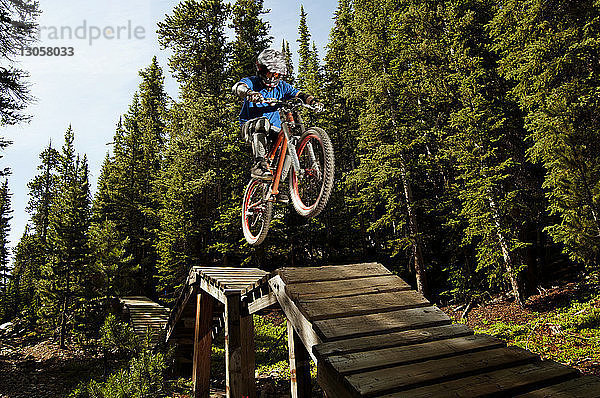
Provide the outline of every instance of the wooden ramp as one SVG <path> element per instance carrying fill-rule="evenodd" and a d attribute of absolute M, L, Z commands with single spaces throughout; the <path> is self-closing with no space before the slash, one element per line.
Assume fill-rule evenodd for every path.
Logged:
<path fill-rule="evenodd" d="M 144 338 L 147 332 L 151 332 L 151 343 L 158 343 L 161 332 L 162 333 L 169 318 L 170 310 L 154 302 L 148 298 L 143 296 L 130 296 L 120 298 L 119 300 L 122 306 L 122 312 L 124 319 L 130 322 L 135 332 L 140 338 Z"/>
<path fill-rule="evenodd" d="M 580 377 L 575 369 L 550 361 L 541 361 L 537 355 L 516 347 L 506 347 L 501 340 L 485 335 L 476 335 L 464 325 L 452 323 L 450 318 L 378 263 L 313 268 L 281 268 L 269 283 L 288 319 L 288 331 L 293 397 L 310 397 L 309 356 L 317 363 L 318 381 L 328 397 L 509 397 L 513 396 L 534 397 L 600 397 L 600 380 L 593 377 Z"/>
<path fill-rule="evenodd" d="M 269 276 L 267 272 L 254 268 L 212 267 L 193 267 L 189 274 L 183 291 L 177 301 L 166 325 L 166 340 L 175 343 L 180 370 L 188 363 L 194 386 L 194 397 L 208 398 L 209 394 L 210 380 L 210 357 L 213 337 L 222 329 L 225 333 L 226 384 L 227 397 L 256 398 L 254 350 L 254 329 L 252 315 L 265 308 L 277 304 L 275 297 L 269 290 L 268 282 Z"/>

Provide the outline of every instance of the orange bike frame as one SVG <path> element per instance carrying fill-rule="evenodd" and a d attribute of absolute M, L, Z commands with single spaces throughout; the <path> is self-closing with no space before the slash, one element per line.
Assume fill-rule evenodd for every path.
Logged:
<path fill-rule="evenodd" d="M 274 176 L 274 180 L 272 186 L 272 194 L 277 195 L 283 167 L 286 155 L 287 155 L 287 140 L 284 139 L 284 132 L 282 128 L 278 135 L 276 143 L 273 147 L 269 156 L 272 163 L 276 155 L 278 148 L 281 147 L 280 157 L 279 157 L 276 171 Z"/>
<path fill-rule="evenodd" d="M 281 146 L 280 156 L 278 160 L 277 168 L 274 176 L 274 180 L 272 186 L 272 194 L 277 196 L 282 171 L 285 161 L 287 155 L 288 145 L 287 139 L 285 139 L 285 132 L 284 130 L 288 128 L 288 123 L 295 123 L 294 116 L 290 113 L 285 114 L 285 120 L 282 124 L 281 129 L 278 135 L 277 140 L 270 153 L 269 156 L 271 163 L 275 158 L 278 148 Z"/>

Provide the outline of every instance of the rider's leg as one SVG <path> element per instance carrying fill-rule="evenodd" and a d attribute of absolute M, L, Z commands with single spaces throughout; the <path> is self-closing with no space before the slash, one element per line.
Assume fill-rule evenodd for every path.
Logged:
<path fill-rule="evenodd" d="M 268 146 L 267 139 L 267 133 L 264 128 L 260 123 L 256 123 L 252 133 L 252 148 L 255 160 L 255 163 L 251 170 L 252 177 L 269 180 L 273 178 L 273 176 L 268 167 L 266 160 L 267 150 Z"/>

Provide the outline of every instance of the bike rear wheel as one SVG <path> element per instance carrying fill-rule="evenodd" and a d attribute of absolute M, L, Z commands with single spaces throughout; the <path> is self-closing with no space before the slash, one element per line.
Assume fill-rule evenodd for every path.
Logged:
<path fill-rule="evenodd" d="M 242 227 L 245 239 L 250 245 L 255 246 L 259 245 L 263 242 L 267 235 L 272 217 L 273 204 L 268 198 L 269 184 L 257 179 L 252 179 L 249 183 L 245 190 L 242 211 Z"/>
<path fill-rule="evenodd" d="M 335 163 L 333 147 L 330 138 L 324 130 L 313 126 L 305 132 L 300 139 L 296 148 L 301 170 L 298 176 L 292 167 L 289 183 L 292 202 L 297 213 L 305 217 L 313 217 L 317 215 L 325 208 L 333 188 Z"/>

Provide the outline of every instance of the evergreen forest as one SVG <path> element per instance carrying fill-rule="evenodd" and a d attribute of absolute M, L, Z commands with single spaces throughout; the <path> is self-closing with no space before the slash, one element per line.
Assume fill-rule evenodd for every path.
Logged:
<path fill-rule="evenodd" d="M 440 306 L 457 305 L 472 308 L 502 295 L 521 307 L 544 287 L 576 280 L 599 286 L 600 264 L 600 1 L 555 0 L 339 0 L 325 53 L 319 54 L 310 31 L 311 16 L 297 3 L 298 36 L 274 44 L 263 0 L 180 0 L 156 27 L 161 48 L 171 52 L 168 65 L 160 65 L 155 56 L 137 75 L 139 85 L 122 115 L 115 115 L 113 140 L 99 174 L 96 192 L 91 192 L 87 157 L 77 151 L 78 126 L 65 126 L 64 142 L 50 142 L 37 158 L 37 176 L 27 183 L 29 224 L 12 251 L 8 244 L 12 208 L 10 170 L 0 166 L 0 323 L 16 320 L 35 338 L 50 337 L 60 345 L 85 344 L 108 332 L 106 320 L 115 297 L 144 296 L 170 307 L 180 294 L 191 266 L 253 267 L 271 271 L 278 268 L 380 262 Z M 254 75 L 257 54 L 268 47 L 285 53 L 292 73 L 285 80 L 322 101 L 326 112 L 305 114 L 309 124 L 326 129 L 334 144 L 336 165 L 335 186 L 326 208 L 317 218 L 300 218 L 291 206 L 277 205 L 269 236 L 256 248 L 245 243 L 240 220 L 241 203 L 252 163 L 250 147 L 241 140 L 238 116 L 241 104 L 230 88 L 243 77 Z M 0 60 L 16 55 L 16 47 L 32 42 L 38 11 L 36 1 L 0 2 Z M 26 70 L 0 67 L 0 126 L 27 122 L 30 97 Z M 178 97 L 170 98 L 163 87 L 166 73 L 177 79 Z M 143 348 L 137 359 L 158 373 L 164 370 Z M 85 396 L 109 396 L 98 383 Z M 10 151 L 10 141 L 0 139 L 2 151 Z M 25 22 L 17 28 L 9 22 L 17 16 Z M 292 41 L 298 41 L 298 55 L 289 50 Z M 600 327 L 600 311 L 596 308 L 595 327 Z"/>

